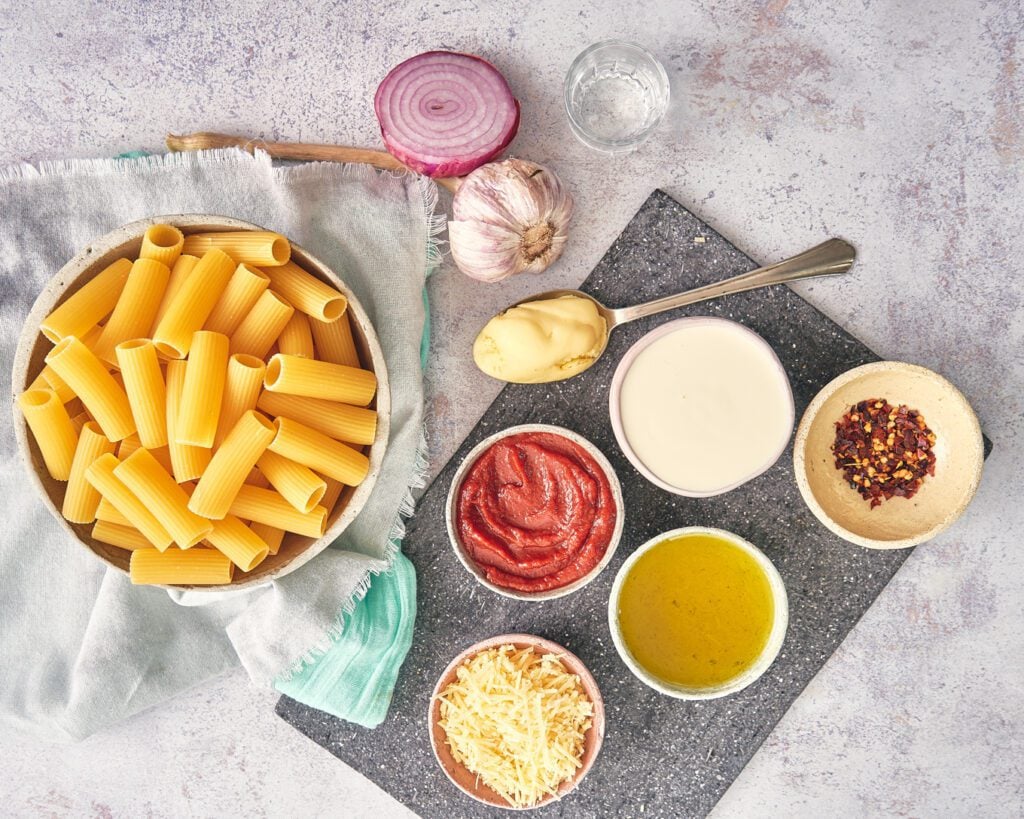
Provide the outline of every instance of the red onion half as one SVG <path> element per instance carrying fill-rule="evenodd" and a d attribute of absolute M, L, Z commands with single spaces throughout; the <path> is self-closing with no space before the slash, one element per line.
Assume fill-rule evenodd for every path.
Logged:
<path fill-rule="evenodd" d="M 497 157 L 515 136 L 519 125 L 520 107 L 505 79 L 492 64 L 474 55 L 433 50 L 408 59 L 389 72 L 375 93 L 374 106 L 385 144 L 390 153 L 410 168 L 430 177 L 462 176 Z"/>

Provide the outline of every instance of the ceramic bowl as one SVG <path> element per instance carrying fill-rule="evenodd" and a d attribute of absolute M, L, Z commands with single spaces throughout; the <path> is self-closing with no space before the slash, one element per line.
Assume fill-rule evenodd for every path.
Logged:
<path fill-rule="evenodd" d="M 983 440 L 979 422 L 965 397 L 949 381 L 931 370 L 912 364 L 884 360 L 852 369 L 827 384 L 810 403 L 798 427 L 794 448 L 794 471 L 800 491 L 811 511 L 826 527 L 849 542 L 869 548 L 882 549 L 903 548 L 920 544 L 952 525 L 968 506 L 980 481 L 984 458 Z M 841 470 L 836 468 L 832 451 L 836 423 L 855 403 L 872 398 L 884 398 L 894 405 L 904 404 L 919 411 L 937 438 L 932 451 L 936 454 L 935 475 L 926 477 L 917 493 L 910 499 L 892 498 L 873 509 L 846 481 Z"/>
<path fill-rule="evenodd" d="M 638 356 L 654 342 L 685 327 L 710 323 L 726 325 L 752 338 L 768 355 L 769 366 L 776 370 L 780 381 L 784 385 L 788 409 L 787 429 L 791 432 L 795 417 L 795 411 L 790 383 L 783 365 L 770 345 L 754 331 L 737 322 L 713 316 L 693 316 L 673 320 L 659 326 L 644 335 L 628 349 L 617 366 L 609 389 L 609 412 L 614 435 L 621 449 L 633 466 L 651 483 L 671 493 L 686 497 L 702 498 L 720 495 L 735 489 L 771 468 L 785 450 L 790 438 L 789 433 L 758 469 L 729 485 L 710 491 L 701 491 L 673 485 L 654 473 L 642 460 L 632 447 L 625 433 L 621 409 L 621 389 L 630 368 Z"/>
<path fill-rule="evenodd" d="M 477 581 L 495 593 L 515 599 L 534 602 L 559 598 L 581 589 L 593 580 L 610 562 L 619 544 L 624 524 L 624 507 L 621 486 L 613 467 L 600 450 L 589 441 L 573 431 L 555 425 L 537 424 L 525 424 L 511 427 L 488 437 L 475 446 L 466 456 L 454 475 L 446 501 L 446 523 L 450 542 L 458 559 Z M 601 561 L 588 573 L 574 582 L 558 588 L 535 592 L 524 592 L 500 586 L 489 581 L 482 570 L 465 549 L 456 527 L 456 508 L 459 491 L 466 474 L 479 457 L 495 443 L 508 436 L 528 432 L 549 433 L 567 438 L 588 452 L 603 470 L 607 476 L 617 511 L 616 521 L 611 540 Z"/>
<path fill-rule="evenodd" d="M 595 680 L 581 660 L 562 646 L 538 636 L 523 634 L 505 634 L 479 642 L 465 650 L 452 661 L 441 675 L 432 693 L 428 715 L 428 730 L 434 755 L 449 780 L 464 793 L 476 800 L 491 806 L 513 810 L 528 810 L 542 806 L 565 796 L 577 786 L 593 765 L 603 742 L 605 731 L 605 714 L 602 696 Z M 457 668 L 481 651 L 510 644 L 518 648 L 533 647 L 541 652 L 556 654 L 567 671 L 578 676 L 584 692 L 593 704 L 592 724 L 585 734 L 581 764 L 574 777 L 560 785 L 557 795 L 551 795 L 526 808 L 516 808 L 493 790 L 477 780 L 476 776 L 453 758 L 444 731 L 440 726 L 440 702 L 437 696 L 455 679 Z"/>
<path fill-rule="evenodd" d="M 772 562 L 757 547 L 737 535 L 721 529 L 695 526 L 676 529 L 660 534 L 643 544 L 623 563 L 617 574 L 609 597 L 608 610 L 609 625 L 614 644 L 620 657 L 633 674 L 648 686 L 670 697 L 687 700 L 703 700 L 719 698 L 742 690 L 757 680 L 771 666 L 782 647 L 788 627 L 788 598 L 783 580 Z M 662 679 L 651 673 L 634 658 L 625 642 L 619 622 L 618 603 L 623 584 L 631 569 L 644 554 L 657 545 L 669 539 L 690 534 L 708 534 L 728 540 L 752 556 L 764 572 L 771 589 L 774 605 L 774 621 L 764 648 L 756 661 L 740 675 L 715 686 L 697 687 L 682 686 Z"/>
<path fill-rule="evenodd" d="M 366 503 L 379 473 L 389 435 L 390 405 L 389 382 L 383 353 L 368 314 L 341 278 L 305 249 L 293 243 L 291 260 L 347 296 L 354 340 L 363 366 L 376 372 L 379 390 L 371 406 L 379 413 L 375 439 L 367 452 L 370 462 L 367 478 L 357 487 L 346 487 L 328 518 L 325 536 L 316 539 L 287 533 L 277 554 L 269 556 L 251 572 L 237 575 L 231 584 L 219 586 L 174 586 L 202 591 L 250 588 L 284 576 L 314 558 L 346 529 Z M 264 230 L 257 225 L 221 216 L 192 214 L 156 216 L 127 224 L 90 243 L 55 275 L 37 298 L 25 322 L 14 360 L 12 382 L 15 395 L 27 387 L 44 367 L 44 358 L 52 345 L 38 332 L 41 321 L 57 306 L 99 272 L 119 258 L 138 256 L 144 231 L 152 224 L 165 223 L 178 227 L 185 234 L 232 230 Z M 44 504 L 70 535 L 109 566 L 124 572 L 128 571 L 130 552 L 91 539 L 91 525 L 70 524 L 60 514 L 65 485 L 49 477 L 38 449 L 16 404 L 12 407 L 18 448 Z"/>

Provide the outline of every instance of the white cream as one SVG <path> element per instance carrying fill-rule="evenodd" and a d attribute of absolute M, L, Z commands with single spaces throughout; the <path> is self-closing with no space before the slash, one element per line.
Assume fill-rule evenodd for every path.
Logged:
<path fill-rule="evenodd" d="M 732 322 L 713 318 L 681 321 L 675 329 L 649 343 L 628 366 L 618 396 L 623 434 L 638 460 L 661 481 L 676 488 L 699 494 L 723 492 L 765 471 L 777 460 L 789 439 L 795 417 L 788 378 L 769 346 L 759 336 Z"/>

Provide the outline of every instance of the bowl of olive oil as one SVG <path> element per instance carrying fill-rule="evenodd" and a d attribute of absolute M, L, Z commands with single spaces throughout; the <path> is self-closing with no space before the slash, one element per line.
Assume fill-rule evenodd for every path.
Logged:
<path fill-rule="evenodd" d="M 609 624 L 615 646 L 626 666 L 643 682 L 661 693 L 681 699 L 711 699 L 737 692 L 754 682 L 769 668 L 781 649 L 788 625 L 788 599 L 783 581 L 774 565 L 756 546 L 728 531 L 704 527 L 687 527 L 660 534 L 637 549 L 618 570 L 609 600 Z"/>

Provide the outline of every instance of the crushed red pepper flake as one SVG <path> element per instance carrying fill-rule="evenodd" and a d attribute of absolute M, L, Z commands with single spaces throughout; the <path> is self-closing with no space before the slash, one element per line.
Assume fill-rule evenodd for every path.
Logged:
<path fill-rule="evenodd" d="M 849 485 L 869 501 L 872 509 L 893 497 L 912 498 L 928 475 L 934 476 L 936 459 L 933 448 L 936 438 L 919 412 L 905 405 L 893 406 L 885 398 L 872 398 L 855 404 L 836 424 L 836 435 L 832 448 L 837 469 L 842 470 Z"/>

